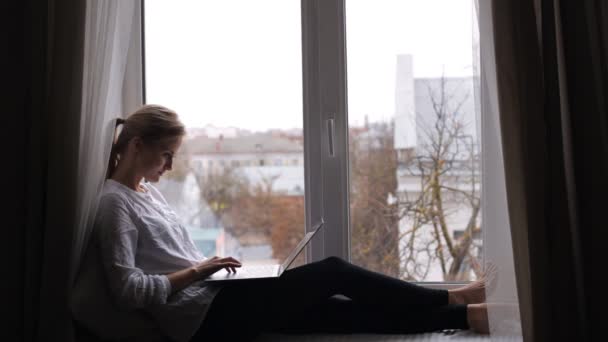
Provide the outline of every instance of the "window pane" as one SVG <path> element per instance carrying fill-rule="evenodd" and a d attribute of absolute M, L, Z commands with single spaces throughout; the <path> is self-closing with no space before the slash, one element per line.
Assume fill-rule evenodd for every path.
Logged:
<path fill-rule="evenodd" d="M 146 98 L 148 103 L 158 103 L 176 110 L 187 127 L 188 132 L 173 170 L 157 185 L 179 215 L 204 255 L 232 256 L 249 263 L 281 262 L 304 235 L 304 184 L 302 122 L 301 16 L 299 0 L 229 1 L 145 1 Z M 305 258 L 303 252 L 295 263 L 302 263 Z M 298 160 L 292 165 L 282 160 Z"/>
<path fill-rule="evenodd" d="M 351 254 L 353 262 L 379 272 L 415 281 L 472 280 L 481 258 L 480 151 L 478 108 L 475 87 L 477 82 L 474 76 L 473 4 L 472 0 L 386 0 L 364 1 L 346 0 L 350 169 Z"/>

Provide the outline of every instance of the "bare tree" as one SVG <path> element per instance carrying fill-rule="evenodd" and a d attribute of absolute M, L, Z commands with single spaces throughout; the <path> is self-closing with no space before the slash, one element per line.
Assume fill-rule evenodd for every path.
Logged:
<path fill-rule="evenodd" d="M 350 171 L 351 191 L 350 196 L 352 261 L 361 266 L 387 275 L 398 276 L 400 263 L 398 246 L 399 228 L 398 208 L 396 203 L 390 199 L 395 197 L 397 184 L 396 173 L 397 160 L 393 144 L 393 124 L 375 124 L 366 127 L 361 131 L 351 130 L 350 139 Z"/>
<path fill-rule="evenodd" d="M 249 191 L 249 185 L 245 177 L 242 176 L 236 168 L 230 167 L 222 167 L 222 168 L 210 170 L 202 174 L 195 173 L 201 196 L 204 201 L 218 218 L 224 220 L 224 215 L 231 210 L 235 203 L 236 199 Z"/>
<path fill-rule="evenodd" d="M 395 151 L 393 143 L 393 126 L 389 124 L 367 124 L 365 128 L 351 129 L 350 155 L 352 258 L 355 263 L 376 271 L 410 280 L 425 280 L 432 269 L 440 267 L 444 280 L 469 280 L 471 269 L 478 271 L 477 251 L 481 247 L 474 244 L 479 233 L 480 201 L 477 184 L 480 178 L 476 175 L 479 164 L 478 151 L 473 137 L 465 135 L 467 124 L 462 113 L 469 95 L 462 93 L 460 85 L 452 83 L 448 86 L 448 80 L 441 78 L 438 83 L 428 87 L 428 98 L 431 110 L 417 122 L 419 135 L 417 148 Z M 406 183 L 402 190 L 397 189 L 399 175 L 399 181 Z"/>
<path fill-rule="evenodd" d="M 263 178 L 260 183 L 244 188 L 234 198 L 232 207 L 229 213 L 229 217 L 224 218 L 232 230 L 234 235 L 241 238 L 247 235 L 251 237 L 255 235 L 265 241 L 270 241 L 271 232 L 273 223 L 272 218 L 272 208 L 274 204 L 275 194 L 273 190 L 273 185 L 277 177 Z"/>
<path fill-rule="evenodd" d="M 469 94 L 456 98 L 457 91 L 448 89 L 446 79 L 441 78 L 438 90 L 429 87 L 428 91 L 433 111 L 431 119 L 419 122 L 418 130 L 421 134 L 418 149 L 401 163 L 406 176 L 419 178 L 419 190 L 404 193 L 399 204 L 401 210 L 400 217 L 407 222 L 407 228 L 401 233 L 402 244 L 407 247 L 402 248 L 402 277 L 410 279 L 424 279 L 433 265 L 439 264 L 445 280 L 469 280 L 468 272 L 472 269 L 478 273 L 478 262 L 475 253 L 474 237 L 479 234 L 480 199 L 476 184 L 478 180 L 475 175 L 479 160 L 475 142 L 472 137 L 464 134 L 464 130 L 467 124 L 459 113 Z M 469 213 L 465 226 L 455 227 L 458 223 L 453 218 L 457 212 L 461 216 L 463 212 Z M 457 237 L 453 232 L 461 232 Z"/>
<path fill-rule="evenodd" d="M 216 216 L 220 218 L 226 231 L 237 238 L 242 245 L 262 243 L 271 245 L 274 259 L 284 259 L 304 235 L 304 197 L 287 195 L 274 190 L 274 184 L 279 176 L 266 177 L 256 184 L 250 184 L 237 168 L 223 167 L 197 177 L 201 195 Z M 302 254 L 294 264 L 303 264 L 305 260 Z"/>

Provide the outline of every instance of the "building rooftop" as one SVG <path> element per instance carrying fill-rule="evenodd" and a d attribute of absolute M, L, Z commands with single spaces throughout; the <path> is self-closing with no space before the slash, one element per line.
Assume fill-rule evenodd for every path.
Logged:
<path fill-rule="evenodd" d="M 201 136 L 190 139 L 184 142 L 187 152 L 193 155 L 208 154 L 253 153 L 303 153 L 303 147 L 299 141 L 283 136 L 272 134 L 264 133 L 262 134 L 255 134 L 247 136 L 227 137 L 220 136 L 216 138 L 212 138 Z"/>

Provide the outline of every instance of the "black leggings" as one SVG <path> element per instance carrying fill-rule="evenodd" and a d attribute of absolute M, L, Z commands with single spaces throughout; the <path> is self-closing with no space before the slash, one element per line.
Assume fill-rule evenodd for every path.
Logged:
<path fill-rule="evenodd" d="M 468 329 L 466 314 L 466 305 L 448 305 L 448 294 L 446 290 L 429 289 L 364 269 L 334 256 L 286 271 L 280 278 L 253 280 L 226 284 L 215 298 L 204 321 L 191 341 L 215 341 L 219 340 L 242 341 L 252 340 L 261 332 L 294 333 L 414 333 L 450 329 Z"/>

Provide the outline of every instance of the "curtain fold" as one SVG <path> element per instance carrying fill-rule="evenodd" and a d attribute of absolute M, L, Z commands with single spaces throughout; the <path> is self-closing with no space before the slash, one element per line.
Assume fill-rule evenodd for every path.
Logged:
<path fill-rule="evenodd" d="M 528 341 L 552 341 L 556 340 L 593 341 L 602 339 L 601 325 L 605 316 L 606 299 L 596 294 L 604 292 L 599 279 L 605 258 L 606 224 L 604 198 L 608 190 L 608 130 L 606 106 L 607 84 L 606 2 L 598 0 L 587 0 L 576 2 L 561 0 L 494 0 L 492 6 L 498 88 L 509 214 L 524 338 Z"/>
<path fill-rule="evenodd" d="M 500 340 L 505 337 L 512 341 L 522 340 L 522 333 L 515 270 L 509 215 L 508 216 L 503 153 L 502 136 L 500 127 L 495 55 L 491 1 L 475 1 L 478 21 L 480 50 L 475 59 L 479 59 L 478 75 L 480 79 L 480 95 L 481 130 L 483 154 L 482 163 L 482 200 L 484 204 L 482 215 L 484 238 L 484 262 L 495 264 L 497 271 L 497 280 L 495 289 L 491 286 L 487 289 L 486 299 L 489 304 L 488 314 L 491 337 Z"/>
<path fill-rule="evenodd" d="M 115 118 L 124 115 L 142 103 L 141 62 L 141 13 L 139 0 L 116 0 L 100 1 L 91 0 L 84 2 L 69 1 L 49 3 L 48 60 L 49 67 L 47 116 L 48 124 L 48 164 L 45 171 L 46 183 L 46 196 L 41 274 L 37 340 L 73 341 L 74 337 L 70 307 L 70 298 L 74 282 L 88 243 L 97 206 L 97 197 L 103 184 L 114 130 Z"/>
<path fill-rule="evenodd" d="M 3 2 L 0 11 L 4 47 L 7 53 L 3 55 L 6 66 L 3 71 L 3 81 L 9 86 L 3 95 L 3 107 L 4 111 L 2 136 L 6 152 L 4 157 L 8 166 L 3 169 L 3 190 L 11 199 L 5 202 L 3 220 L 4 232 L 2 247 L 6 262 L 4 272 L 6 295 L 2 306 L 9 315 L 4 324 L 8 331 L 4 331 L 3 336 L 15 336 L 15 340 L 30 342 L 34 340 L 38 322 L 39 285 L 41 277 L 40 266 L 42 251 L 42 231 L 44 207 L 44 197 L 41 190 L 45 188 L 46 138 L 47 58 L 48 4 L 27 0 L 18 2 Z"/>
<path fill-rule="evenodd" d="M 525 341 L 549 341 L 548 334 L 538 327 L 547 325 L 549 320 L 544 308 L 551 298 L 544 289 L 550 286 L 547 267 L 549 264 L 548 255 L 540 250 L 547 250 L 548 235 L 546 218 L 545 177 L 548 171 L 546 155 L 546 135 L 543 108 L 543 93 L 540 51 L 536 32 L 536 19 L 533 4 L 528 0 L 493 1 L 493 12 L 497 77 L 507 190 L 509 214 L 511 222 L 514 256 L 523 332 Z"/>
<path fill-rule="evenodd" d="M 90 237 L 98 201 L 97 196 L 101 191 L 105 179 L 105 175 L 115 128 L 115 118 L 122 117 L 142 104 L 141 67 L 141 18 L 140 2 L 136 0 L 91 1 L 87 3 L 86 20 L 85 47 L 82 88 L 82 107 L 80 120 L 78 152 L 77 197 L 75 215 L 76 228 L 74 234 L 70 282 L 73 282 Z"/>
<path fill-rule="evenodd" d="M 48 20 L 47 29 L 46 55 L 44 59 L 46 71 L 43 99 L 44 107 L 43 111 L 47 124 L 40 156 L 45 163 L 42 167 L 43 189 L 37 189 L 35 195 L 45 198 L 43 212 L 37 214 L 43 217 L 42 226 L 30 227 L 34 231 L 41 232 L 42 246 L 41 259 L 35 261 L 41 264 L 34 266 L 40 275 L 40 284 L 33 284 L 32 292 L 38 292 L 40 296 L 37 309 L 38 323 L 35 339 L 42 341 L 50 339 L 61 341 L 70 341 L 72 335 L 69 311 L 67 306 L 70 283 L 70 251 L 74 224 L 73 219 L 76 197 L 77 153 L 73 149 L 78 147 L 78 136 L 82 95 L 81 87 L 83 60 L 85 3 L 77 1 L 48 1 L 45 8 Z"/>
<path fill-rule="evenodd" d="M 557 77 L 545 82 L 558 83 L 558 91 L 547 95 L 548 101 L 557 102 L 556 121 L 560 120 L 563 143 L 563 155 L 567 200 L 570 218 L 561 235 L 570 240 L 564 258 L 570 260 L 572 269 L 568 271 L 572 280 L 566 290 L 572 289 L 565 302 L 566 310 L 564 315 L 558 315 L 559 320 L 553 323 L 569 322 L 566 333 L 580 340 L 594 340 L 605 339 L 602 324 L 608 316 L 605 309 L 608 302 L 604 296 L 598 295 L 605 290 L 601 282 L 602 275 L 598 271 L 605 267 L 603 261 L 607 259 L 604 252 L 607 239 L 604 196 L 608 188 L 608 114 L 608 76 L 607 67 L 608 47 L 606 43 L 608 14 L 606 1 L 600 0 L 587 0 L 576 3 L 561 0 L 553 2 L 553 9 L 549 5 L 544 7 L 543 18 L 554 18 L 555 31 L 543 32 L 543 36 L 554 35 L 557 54 Z M 542 47 L 548 50 L 554 47 L 547 44 Z M 545 75 L 549 73 L 545 67 Z"/>

